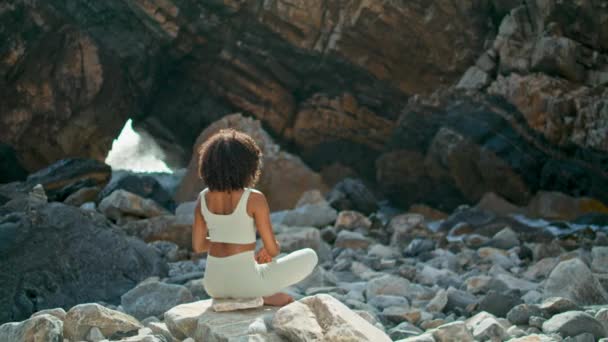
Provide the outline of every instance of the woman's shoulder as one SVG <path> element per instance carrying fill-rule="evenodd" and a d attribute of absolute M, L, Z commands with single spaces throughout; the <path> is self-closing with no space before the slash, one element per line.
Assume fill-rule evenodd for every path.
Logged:
<path fill-rule="evenodd" d="M 249 192 L 250 192 L 249 196 L 254 204 L 255 203 L 262 203 L 266 201 L 265 195 L 260 191 L 256 189 L 250 188 L 248 188 Z"/>
<path fill-rule="evenodd" d="M 264 194 L 260 191 L 256 189 L 252 188 L 246 188 L 252 193 L 254 193 L 259 195 L 263 195 Z"/>

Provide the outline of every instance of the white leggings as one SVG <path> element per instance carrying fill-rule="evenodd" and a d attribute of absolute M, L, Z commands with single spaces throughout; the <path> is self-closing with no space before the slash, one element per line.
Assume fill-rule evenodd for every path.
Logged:
<path fill-rule="evenodd" d="M 247 298 L 269 296 L 304 279 L 312 272 L 318 261 L 315 251 L 309 248 L 305 248 L 291 253 L 266 264 L 257 264 L 254 258 L 254 251 L 249 251 L 226 257 L 215 257 L 208 255 L 203 282 L 206 291 L 212 298 Z"/>

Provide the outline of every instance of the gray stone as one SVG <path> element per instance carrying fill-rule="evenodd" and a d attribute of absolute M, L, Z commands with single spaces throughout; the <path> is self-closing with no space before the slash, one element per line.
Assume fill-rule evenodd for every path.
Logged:
<path fill-rule="evenodd" d="M 518 327 L 514 325 L 510 327 L 509 327 L 506 332 L 509 337 L 514 338 L 521 337 L 525 335 L 526 334 L 523 330 Z"/>
<path fill-rule="evenodd" d="M 536 304 L 542 301 L 542 294 L 535 290 L 533 290 L 528 292 L 523 296 L 522 295 L 522 300 L 527 304 Z"/>
<path fill-rule="evenodd" d="M 317 189 L 313 189 L 311 190 L 305 191 L 303 192 L 295 205 L 296 208 L 299 207 L 309 204 L 316 204 L 320 203 L 325 202 L 325 199 L 322 193 Z"/>
<path fill-rule="evenodd" d="M 257 335 L 250 339 L 254 341 L 280 341 L 280 339 L 276 334 L 267 331 L 266 322 L 269 322 L 277 309 L 276 307 L 264 307 L 248 310 L 243 310 L 228 312 L 216 312 L 211 308 L 212 299 L 192 303 L 184 304 L 174 307 L 165 314 L 165 321 L 173 336 L 179 339 L 187 337 L 191 337 L 196 341 L 224 341 L 228 340 L 241 341 L 249 341 L 249 335 Z"/>
<path fill-rule="evenodd" d="M 331 226 L 328 226 L 320 230 L 320 232 L 322 239 L 326 242 L 330 244 L 334 243 L 337 236 L 337 232 L 335 228 Z"/>
<path fill-rule="evenodd" d="M 466 311 L 467 307 L 472 304 L 477 302 L 479 300 L 475 296 L 464 291 L 458 290 L 452 287 L 447 289 L 448 295 L 448 303 L 446 307 L 446 311 L 453 311 L 458 310 L 462 312 Z"/>
<path fill-rule="evenodd" d="M 608 246 L 597 246 L 592 248 L 592 259 L 591 270 L 595 272 L 604 273 L 608 273 Z"/>
<path fill-rule="evenodd" d="M 424 227 L 424 223 L 425 219 L 423 215 L 417 214 L 403 214 L 395 216 L 391 219 L 388 225 L 387 230 L 392 233 L 390 244 L 392 246 L 400 246 L 409 243 L 412 239 L 412 232 L 416 230 Z"/>
<path fill-rule="evenodd" d="M 399 254 L 396 249 L 394 249 L 389 246 L 384 245 L 380 244 L 373 244 L 368 250 L 368 256 L 374 257 L 387 258 L 394 258 L 399 256 Z"/>
<path fill-rule="evenodd" d="M 527 325 L 531 316 L 542 316 L 542 311 L 539 306 L 535 305 L 523 304 L 519 304 L 511 309 L 507 314 L 506 318 L 513 324 L 518 325 Z"/>
<path fill-rule="evenodd" d="M 549 243 L 539 243 L 534 246 L 533 250 L 534 260 L 540 260 L 546 258 L 558 257 L 565 253 L 565 251 L 557 241 L 554 240 Z"/>
<path fill-rule="evenodd" d="M 110 338 L 115 334 L 121 334 L 133 332 L 143 327 L 141 323 L 133 317 L 125 313 L 107 308 L 95 303 L 78 304 L 71 308 L 67 313 L 64 322 L 64 337 L 74 341 L 79 341 L 85 339 L 91 328 L 97 327 L 103 336 Z"/>
<path fill-rule="evenodd" d="M 539 308 L 548 316 L 552 316 L 563 312 L 579 310 L 579 306 L 571 300 L 566 298 L 560 297 L 552 297 L 546 299 L 540 304 Z"/>
<path fill-rule="evenodd" d="M 456 285 L 460 283 L 459 277 L 453 272 L 447 269 L 438 269 L 434 267 L 428 265 L 424 265 L 421 270 L 418 271 L 416 275 L 416 280 L 418 283 L 431 286 L 436 284 L 440 286 L 447 287 L 451 285 Z"/>
<path fill-rule="evenodd" d="M 479 90 L 489 85 L 491 81 L 491 79 L 488 73 L 476 66 L 469 67 L 456 86 L 456 88 L 466 89 L 470 89 Z"/>
<path fill-rule="evenodd" d="M 151 316 L 159 316 L 164 314 L 168 310 L 177 305 L 193 301 L 193 297 L 189 290 L 184 286 L 172 284 L 168 284 L 156 281 L 143 283 L 130 290 L 121 297 L 121 304 L 126 312 L 137 318 L 142 319 Z"/>
<path fill-rule="evenodd" d="M 414 325 L 408 322 L 402 322 L 389 330 L 388 333 L 390 337 L 393 341 L 417 336 L 425 332 Z"/>
<path fill-rule="evenodd" d="M 577 258 L 560 262 L 551 273 L 545 284 L 545 289 L 544 294 L 545 298 L 554 297 L 562 297 L 567 298 L 580 305 L 590 305 L 608 302 L 608 295 L 602 286 L 592 273 L 584 262 Z"/>
<path fill-rule="evenodd" d="M 510 269 L 512 267 L 516 266 L 515 262 L 511 259 L 509 257 L 505 251 L 503 250 L 491 247 L 482 247 L 477 252 L 478 256 L 484 260 L 492 262 L 492 264 L 500 266 L 506 269 Z"/>
<path fill-rule="evenodd" d="M 392 295 L 406 297 L 408 293 L 410 287 L 410 283 L 407 279 L 400 277 L 392 275 L 385 275 L 380 277 L 370 280 L 367 285 L 365 294 L 368 301 L 374 297 L 380 295 Z"/>
<path fill-rule="evenodd" d="M 0 341 L 13 342 L 23 341 L 26 342 L 32 341 L 33 342 L 58 342 L 63 340 L 63 322 L 58 318 L 50 314 L 41 314 L 20 322 L 11 322 L 0 325 Z"/>
<path fill-rule="evenodd" d="M 356 340 L 369 341 L 392 341 L 386 334 L 331 296 L 322 294 L 305 298 L 281 308 L 275 315 L 273 319 L 273 327 L 283 336 L 292 341 L 309 341 L 313 340 L 332 341 Z"/>
<path fill-rule="evenodd" d="M 446 306 L 448 302 L 448 294 L 446 290 L 440 289 L 436 294 L 431 301 L 427 304 L 426 309 L 426 311 L 433 313 L 435 313 L 442 312 Z"/>
<path fill-rule="evenodd" d="M 573 337 L 567 337 L 562 341 L 565 342 L 595 342 L 596 340 L 593 335 L 594 334 L 588 333 L 583 333 Z"/>
<path fill-rule="evenodd" d="M 164 321 L 172 335 L 179 339 L 183 339 L 194 335 L 197 325 L 197 321 L 198 317 L 209 310 L 211 311 L 212 299 L 204 300 L 178 305 L 165 312 L 164 317 Z"/>
<path fill-rule="evenodd" d="M 364 231 L 368 231 L 372 224 L 371 220 L 364 215 L 356 211 L 347 210 L 339 212 L 339 213 L 333 226 L 339 231 L 344 229 L 349 230 L 355 230 L 360 229 Z"/>
<path fill-rule="evenodd" d="M 428 332 L 430 333 L 426 333 L 416 336 L 410 337 L 396 341 L 399 342 L 436 342 L 435 338 L 433 337 L 432 333 Z"/>
<path fill-rule="evenodd" d="M 546 278 L 557 265 L 560 261 L 556 258 L 550 258 L 544 258 L 540 260 L 530 267 L 523 273 L 523 277 L 532 280 L 541 279 Z"/>
<path fill-rule="evenodd" d="M 31 317 L 33 317 L 45 314 L 49 314 L 54 316 L 58 318 L 63 321 L 64 320 L 66 315 L 66 311 L 62 308 L 53 308 L 51 309 L 47 309 L 38 311 L 31 315 Z"/>
<path fill-rule="evenodd" d="M 3 300 L 0 300 L 0 322 L 25 320 L 36 310 L 61 306 L 67 308 L 77 304 L 96 301 L 115 302 L 119 300 L 121 295 L 149 276 L 158 275 L 164 276 L 167 270 L 166 263 L 158 254 L 156 250 L 137 238 L 128 236 L 98 212 L 85 212 L 78 208 L 57 202 L 42 203 L 26 199 L 21 202 L 10 202 L 1 209 L 9 209 L 11 219 L 6 223 L 0 224 L 4 242 L 10 244 L 10 248 L 2 249 L 4 254 L 0 258 L 0 273 L 2 277 L 0 288 Z"/>
<path fill-rule="evenodd" d="M 147 242 L 160 241 L 169 241 L 174 243 L 183 249 L 188 250 L 192 249 L 192 242 L 191 238 L 192 234 L 192 221 L 186 219 L 182 216 L 166 215 L 161 215 L 143 219 L 136 219 L 123 223 L 118 222 L 124 230 L 130 235 L 136 236 Z"/>
<path fill-rule="evenodd" d="M 63 202 L 66 204 L 74 206 L 79 207 L 85 203 L 89 202 L 93 202 L 96 200 L 101 188 L 96 186 L 94 187 L 86 187 L 78 189 L 77 191 L 69 195 Z"/>
<path fill-rule="evenodd" d="M 145 325 L 151 330 L 153 334 L 157 335 L 161 335 L 165 337 L 167 341 L 171 342 L 172 341 L 178 341 L 173 336 L 169 330 L 166 324 L 162 322 L 151 322 Z"/>
<path fill-rule="evenodd" d="M 495 291 L 491 290 L 479 303 L 478 310 L 486 311 L 495 315 L 499 317 L 505 317 L 508 312 L 515 306 L 522 303 L 522 302 L 519 296 L 513 293 L 499 293 Z"/>
<path fill-rule="evenodd" d="M 180 203 L 176 208 L 175 211 L 175 216 L 178 216 L 186 218 L 186 217 L 190 219 L 191 218 L 193 223 L 194 216 L 194 212 L 196 205 L 196 201 L 188 201 Z"/>
<path fill-rule="evenodd" d="M 272 223 L 277 223 L 289 226 L 308 227 L 322 227 L 334 223 L 338 215 L 337 211 L 326 202 L 320 202 L 322 203 L 308 204 L 304 205 L 295 209 L 286 211 L 285 213 L 279 221 Z"/>
<path fill-rule="evenodd" d="M 538 316 L 532 316 L 529 318 L 528 325 L 531 327 L 542 329 L 542 327 L 544 323 L 546 320 L 546 318 Z"/>
<path fill-rule="evenodd" d="M 361 233 L 348 231 L 347 230 L 343 230 L 338 233 L 334 246 L 342 248 L 359 249 L 366 249 L 370 245 L 371 241 L 363 235 Z"/>
<path fill-rule="evenodd" d="M 381 317 L 385 320 L 393 323 L 398 324 L 407 320 L 407 316 L 410 312 L 409 307 L 399 306 L 391 306 L 386 308 L 380 313 L 380 317 Z"/>
<path fill-rule="evenodd" d="M 584 70 L 582 66 L 577 63 L 577 54 L 578 44 L 574 41 L 565 37 L 542 37 L 537 42 L 532 55 L 531 66 L 534 71 L 538 71 L 550 74 L 557 74 L 566 78 L 572 81 L 581 81 L 584 77 Z"/>
<path fill-rule="evenodd" d="M 458 321 L 456 322 L 448 323 L 440 326 L 433 330 L 432 334 L 434 338 L 437 342 L 449 342 L 454 341 L 469 342 L 473 342 L 474 338 L 467 328 L 464 322 Z"/>
<path fill-rule="evenodd" d="M 608 308 L 605 308 L 598 311 L 595 316 L 595 319 L 601 323 L 603 325 L 607 335 L 608 333 Z"/>
<path fill-rule="evenodd" d="M 386 295 L 376 295 L 368 300 L 368 304 L 369 304 L 381 310 L 385 309 L 385 308 L 394 306 L 399 307 L 409 307 L 408 299 L 402 296 Z"/>
<path fill-rule="evenodd" d="M 330 253 L 325 253 L 324 248 L 324 242 L 322 241 L 319 229 L 312 227 L 288 227 L 280 233 L 275 236 L 281 247 L 282 252 L 288 253 L 305 248 L 311 248 L 317 253 L 319 260 L 323 261 L 331 259 Z"/>
<path fill-rule="evenodd" d="M 135 194 L 124 190 L 120 189 L 113 192 L 102 200 L 99 205 L 99 210 L 107 217 L 113 220 L 117 221 L 124 216 L 132 216 L 146 218 L 170 214 L 166 209 L 162 207 L 154 201 L 150 199 L 143 198 Z"/>
<path fill-rule="evenodd" d="M 487 317 L 481 320 L 471 327 L 472 333 L 475 340 L 479 340 L 484 341 L 488 340 L 495 341 L 500 341 L 504 340 L 507 335 L 504 328 L 495 317 Z"/>
<path fill-rule="evenodd" d="M 467 291 L 473 294 L 485 293 L 489 290 L 491 282 L 493 278 L 489 276 L 482 275 L 480 276 L 474 276 L 467 278 L 465 282 L 467 287 Z"/>
<path fill-rule="evenodd" d="M 92 327 L 89 331 L 86 337 L 86 340 L 89 341 L 94 342 L 98 342 L 103 340 L 106 339 L 102 332 L 101 331 L 98 327 Z"/>
<path fill-rule="evenodd" d="M 280 309 L 275 315 L 273 319 L 273 325 L 279 334 L 291 341 L 308 341 L 323 340 L 323 330 L 317 321 L 314 313 L 310 307 L 300 302 L 295 302 Z"/>
<path fill-rule="evenodd" d="M 404 251 L 404 255 L 408 257 L 414 257 L 419 255 L 423 253 L 433 251 L 435 248 L 435 241 L 431 240 L 432 239 L 414 238 L 409 244 Z"/>
<path fill-rule="evenodd" d="M 519 290 L 525 292 L 538 289 L 538 284 L 523 279 L 519 279 L 509 274 L 500 274 L 495 277 L 495 279 L 505 285 L 507 289 L 512 290 Z"/>
<path fill-rule="evenodd" d="M 583 333 L 592 333 L 596 339 L 599 339 L 606 336 L 606 332 L 602 324 L 596 320 L 593 316 L 581 311 L 569 311 L 554 316 L 542 324 L 542 329 L 545 334 L 558 333 L 564 336 L 569 336 L 573 337 Z"/>
<path fill-rule="evenodd" d="M 537 334 L 539 333 L 538 331 L 535 333 L 530 332 L 527 337 L 525 336 L 508 340 L 508 342 L 561 342 L 561 338 L 560 340 L 556 339 L 553 337 L 542 334 Z"/>
<path fill-rule="evenodd" d="M 507 250 L 519 245 L 519 239 L 517 234 L 513 230 L 508 227 L 506 227 L 494 235 L 490 241 L 489 245 L 496 248 L 503 249 Z"/>
<path fill-rule="evenodd" d="M 376 278 L 383 275 L 385 273 L 375 271 L 361 262 L 353 261 L 351 264 L 350 270 L 354 275 L 363 280 L 367 280 L 371 279 Z"/>

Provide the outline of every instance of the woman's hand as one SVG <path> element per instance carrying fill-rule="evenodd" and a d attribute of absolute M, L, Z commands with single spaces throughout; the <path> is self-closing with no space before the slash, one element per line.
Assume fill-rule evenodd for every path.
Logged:
<path fill-rule="evenodd" d="M 266 250 L 266 249 L 262 247 L 259 251 L 255 257 L 256 262 L 259 264 L 263 264 L 268 263 L 272 261 L 272 257 L 270 255 Z"/>

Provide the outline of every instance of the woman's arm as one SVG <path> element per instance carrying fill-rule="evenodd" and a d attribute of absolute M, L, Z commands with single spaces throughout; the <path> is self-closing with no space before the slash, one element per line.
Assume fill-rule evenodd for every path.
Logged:
<path fill-rule="evenodd" d="M 263 242 L 264 248 L 271 257 L 277 256 L 280 252 L 280 248 L 273 231 L 270 218 L 270 211 L 268 203 L 264 195 L 260 192 L 251 192 L 251 205 L 254 221 L 261 238 Z"/>
<path fill-rule="evenodd" d="M 201 198 L 200 195 L 196 202 L 194 210 L 194 220 L 192 228 L 192 248 L 194 253 L 200 253 L 207 252 L 209 248 L 209 241 L 207 238 L 207 228 L 206 223 L 200 209 L 201 207 Z"/>

